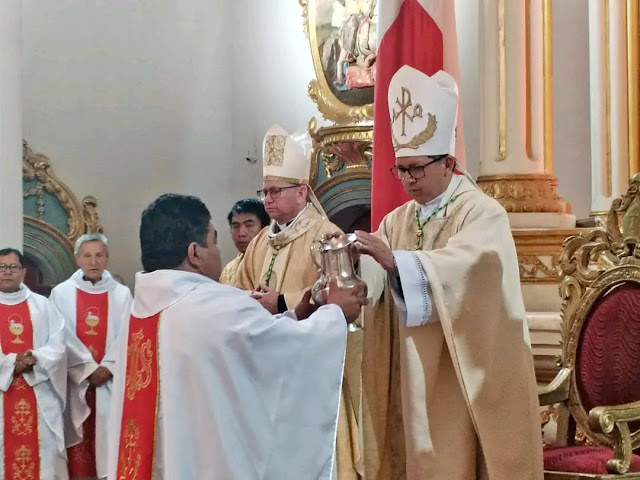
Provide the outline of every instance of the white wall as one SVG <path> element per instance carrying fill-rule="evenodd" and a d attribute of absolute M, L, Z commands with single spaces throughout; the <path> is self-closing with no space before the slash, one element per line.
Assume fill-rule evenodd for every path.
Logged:
<path fill-rule="evenodd" d="M 578 219 L 588 217 L 591 209 L 590 134 L 590 113 L 588 29 L 588 4 L 583 0 L 554 0 L 552 4 L 553 8 L 553 19 L 554 75 L 553 79 L 554 97 L 554 172 L 559 181 L 558 193 L 572 205 L 574 213 Z"/>
<path fill-rule="evenodd" d="M 151 2 L 56 0 L 25 0 L 23 21 L 24 55 L 23 81 L 24 135 L 34 149 L 51 157 L 56 174 L 80 197 L 93 193 L 98 199 L 100 216 L 111 245 L 111 271 L 122 274 L 131 286 L 134 272 L 140 268 L 138 239 L 139 217 L 144 207 L 161 192 L 191 193 L 200 196 L 208 205 L 219 229 L 226 231 L 226 213 L 237 190 L 242 189 L 241 179 L 233 172 L 230 137 L 233 81 L 231 42 L 231 0 L 190 0 Z M 224 257 L 232 256 L 232 244 L 225 235 L 221 235 Z"/>

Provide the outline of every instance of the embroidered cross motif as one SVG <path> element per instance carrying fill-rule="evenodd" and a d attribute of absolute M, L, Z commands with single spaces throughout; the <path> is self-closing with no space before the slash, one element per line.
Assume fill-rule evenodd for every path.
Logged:
<path fill-rule="evenodd" d="M 283 135 L 271 135 L 266 138 L 264 156 L 264 166 L 282 166 L 284 160 L 284 156 L 286 141 L 286 137 Z"/>
<path fill-rule="evenodd" d="M 406 136 L 406 120 L 408 119 L 412 124 L 415 118 L 422 118 L 423 114 L 422 106 L 418 104 L 413 105 L 410 91 L 405 87 L 401 87 L 402 95 L 402 100 L 399 98 L 395 99 L 397 104 L 400 108 L 399 112 L 393 109 L 393 123 L 400 117 L 402 124 L 402 131 L 401 136 Z M 413 107 L 412 112 L 409 112 L 410 107 Z"/>

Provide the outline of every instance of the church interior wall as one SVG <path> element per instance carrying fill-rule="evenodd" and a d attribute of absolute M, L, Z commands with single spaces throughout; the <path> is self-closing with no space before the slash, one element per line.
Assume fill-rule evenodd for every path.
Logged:
<path fill-rule="evenodd" d="M 137 235 L 141 210 L 157 195 L 166 191 L 199 195 L 210 208 L 217 229 L 224 263 L 235 254 L 227 228 L 226 213 L 235 200 L 254 195 L 261 184 L 261 138 L 269 126 L 276 122 L 292 133 L 304 131 L 311 116 L 321 117 L 307 93 L 308 82 L 315 76 L 303 25 L 302 10 L 297 1 L 269 0 L 185 0 L 166 2 L 93 2 L 25 0 L 23 18 L 23 73 L 24 135 L 34 150 L 49 156 L 58 176 L 80 197 L 90 194 L 97 196 L 101 219 L 111 243 L 111 270 L 122 275 L 130 285 L 140 265 Z M 554 0 L 554 155 L 560 195 L 570 202 L 578 218 L 587 216 L 590 209 L 588 30 L 587 8 L 581 0 Z M 469 172 L 476 176 L 480 146 L 479 1 L 456 0 L 466 146 Z"/>

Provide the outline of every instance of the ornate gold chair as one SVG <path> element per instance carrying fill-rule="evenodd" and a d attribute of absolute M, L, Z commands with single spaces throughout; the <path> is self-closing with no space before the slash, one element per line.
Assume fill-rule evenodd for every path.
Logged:
<path fill-rule="evenodd" d="M 601 479 L 640 479 L 640 457 L 632 452 L 640 445 L 640 175 L 636 174 L 631 180 L 627 194 L 612 203 L 606 227 L 570 237 L 564 243 L 560 257 L 564 278 L 560 286 L 560 293 L 564 300 L 563 312 L 561 369 L 554 381 L 540 391 L 541 405 L 558 404 L 558 431 L 555 445 L 544 450 L 546 480 Z"/>

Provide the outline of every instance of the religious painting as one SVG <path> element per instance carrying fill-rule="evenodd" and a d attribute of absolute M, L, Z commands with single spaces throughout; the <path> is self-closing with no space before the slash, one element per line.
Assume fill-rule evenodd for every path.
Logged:
<path fill-rule="evenodd" d="M 317 79 L 312 81 L 309 87 L 309 94 L 318 105 L 319 109 L 325 118 L 340 123 L 348 123 L 372 118 L 376 65 L 377 41 L 377 0 L 298 0 L 304 8 L 305 24 L 309 41 Z"/>

